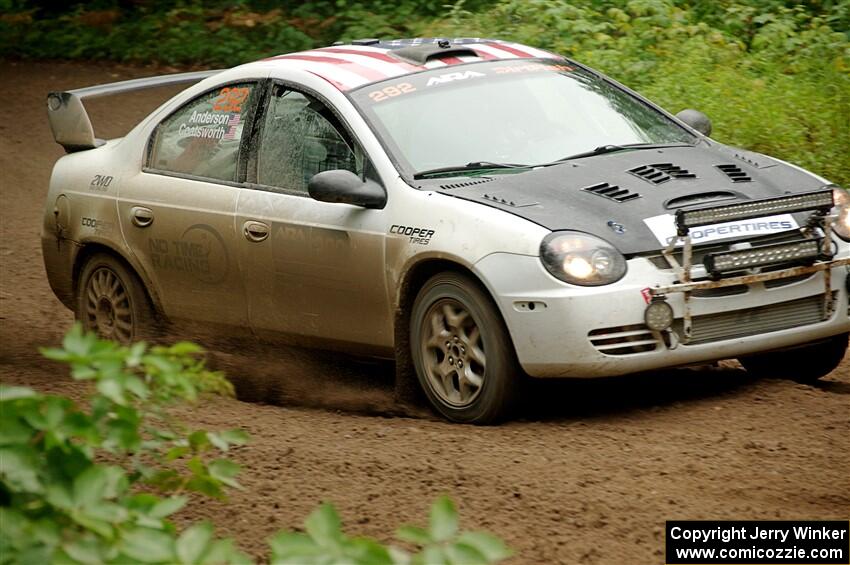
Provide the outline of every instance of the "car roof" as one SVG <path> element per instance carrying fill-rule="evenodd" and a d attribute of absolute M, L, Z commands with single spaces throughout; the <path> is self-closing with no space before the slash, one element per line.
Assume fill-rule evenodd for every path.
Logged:
<path fill-rule="evenodd" d="M 352 41 L 348 44 L 338 43 L 331 46 L 265 58 L 263 62 L 278 61 L 289 66 L 294 66 L 323 78 L 342 91 L 352 90 L 364 85 L 435 68 L 483 61 L 540 58 L 563 58 L 550 52 L 524 45 L 495 39 L 477 38 L 413 38 L 389 40 L 365 39 Z"/>

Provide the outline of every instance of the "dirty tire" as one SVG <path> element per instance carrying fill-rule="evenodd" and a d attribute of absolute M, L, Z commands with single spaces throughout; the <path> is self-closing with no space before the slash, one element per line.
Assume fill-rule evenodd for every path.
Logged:
<path fill-rule="evenodd" d="M 155 337 L 156 326 L 154 312 L 141 281 L 125 264 L 111 255 L 104 253 L 98 253 L 89 258 L 81 270 L 77 283 L 77 298 L 76 319 L 82 323 L 85 329 L 96 332 L 100 337 L 117 341 L 124 344 Z"/>
<path fill-rule="evenodd" d="M 848 345 L 848 332 L 818 342 L 787 350 L 740 358 L 740 362 L 748 372 L 752 373 L 759 377 L 785 378 L 803 383 L 811 383 L 831 373 L 841 362 L 846 352 Z"/>
<path fill-rule="evenodd" d="M 417 377 L 423 390 L 434 408 L 444 417 L 454 422 L 476 424 L 491 424 L 507 417 L 516 401 L 522 372 L 517 362 L 513 346 L 501 316 L 489 297 L 473 279 L 460 273 L 444 272 L 429 279 L 418 293 L 411 314 L 410 335 L 411 352 Z"/>

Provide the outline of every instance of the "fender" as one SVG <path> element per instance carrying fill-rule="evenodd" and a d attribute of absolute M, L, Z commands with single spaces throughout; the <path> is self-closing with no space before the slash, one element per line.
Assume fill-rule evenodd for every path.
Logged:
<path fill-rule="evenodd" d="M 72 274 L 73 280 L 73 292 L 75 297 L 77 293 L 77 278 L 85 260 L 90 256 L 99 252 L 110 253 L 125 263 L 136 275 L 142 283 L 147 294 L 157 314 L 165 317 L 157 289 L 153 279 L 134 258 L 133 254 L 116 247 L 112 241 L 99 238 L 87 238 L 82 241 L 77 241 L 68 239 L 64 240 L 73 243 L 75 248 L 72 260 L 73 268 Z"/>

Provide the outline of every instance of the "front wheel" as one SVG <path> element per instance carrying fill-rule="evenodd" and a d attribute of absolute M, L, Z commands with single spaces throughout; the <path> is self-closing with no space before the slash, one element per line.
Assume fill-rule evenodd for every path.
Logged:
<path fill-rule="evenodd" d="M 154 313 L 142 283 L 136 275 L 121 262 L 111 255 L 99 253 L 89 258 L 81 270 L 77 285 L 77 303 L 76 316 L 86 330 L 95 331 L 101 338 L 114 340 L 125 345 L 141 339 L 153 337 L 155 325 Z"/>
<path fill-rule="evenodd" d="M 434 408 L 447 419 L 460 423 L 489 424 L 505 417 L 516 400 L 518 385 L 521 373 L 507 329 L 499 313 L 486 293 L 469 277 L 455 272 L 445 272 L 432 277 L 421 289 L 413 305 L 410 330 L 411 353 L 420 385 Z"/>
<path fill-rule="evenodd" d="M 844 357 L 848 347 L 848 333 L 844 333 L 819 342 L 787 350 L 744 357 L 739 360 L 747 371 L 761 377 L 784 378 L 804 383 L 811 383 L 831 373 L 841 362 Z"/>

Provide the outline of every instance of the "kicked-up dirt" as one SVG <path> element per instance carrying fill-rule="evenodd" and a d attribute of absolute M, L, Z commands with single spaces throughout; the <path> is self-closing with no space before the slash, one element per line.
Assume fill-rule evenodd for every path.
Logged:
<path fill-rule="evenodd" d="M 203 501 L 180 513 L 180 521 L 212 518 L 219 534 L 233 536 L 241 547 L 259 558 L 265 551 L 265 539 L 278 528 L 296 528 L 319 501 L 333 501 L 341 512 L 348 531 L 388 541 L 398 524 L 424 523 L 431 500 L 443 492 L 458 503 L 464 527 L 489 530 L 504 538 L 516 553 L 511 563 L 663 563 L 665 519 L 847 519 L 850 515 L 850 359 L 815 387 L 772 379 L 753 380 L 736 363 L 589 382 L 536 382 L 528 392 L 520 419 L 497 427 L 470 427 L 444 423 L 423 406 L 402 406 L 393 399 L 393 366 L 385 362 L 368 362 L 315 352 L 283 351 L 216 354 L 216 362 L 227 368 L 244 401 L 217 398 L 183 410 L 185 420 L 208 429 L 243 428 L 253 436 L 249 445 L 234 450 L 233 456 L 242 466 L 243 491 L 234 492 L 227 503 Z M 58 343 L 73 317 L 52 295 L 43 272 L 39 239 L 42 208 L 52 164 L 63 152 L 50 135 L 45 106 L 46 92 L 158 73 L 162 71 L 113 65 L 0 61 L 0 170 L 0 381 L 81 397 L 86 385 L 72 382 L 64 369 L 40 360 L 36 347 Z M 173 91 L 155 90 L 89 103 L 100 136 L 120 136 Z"/>

